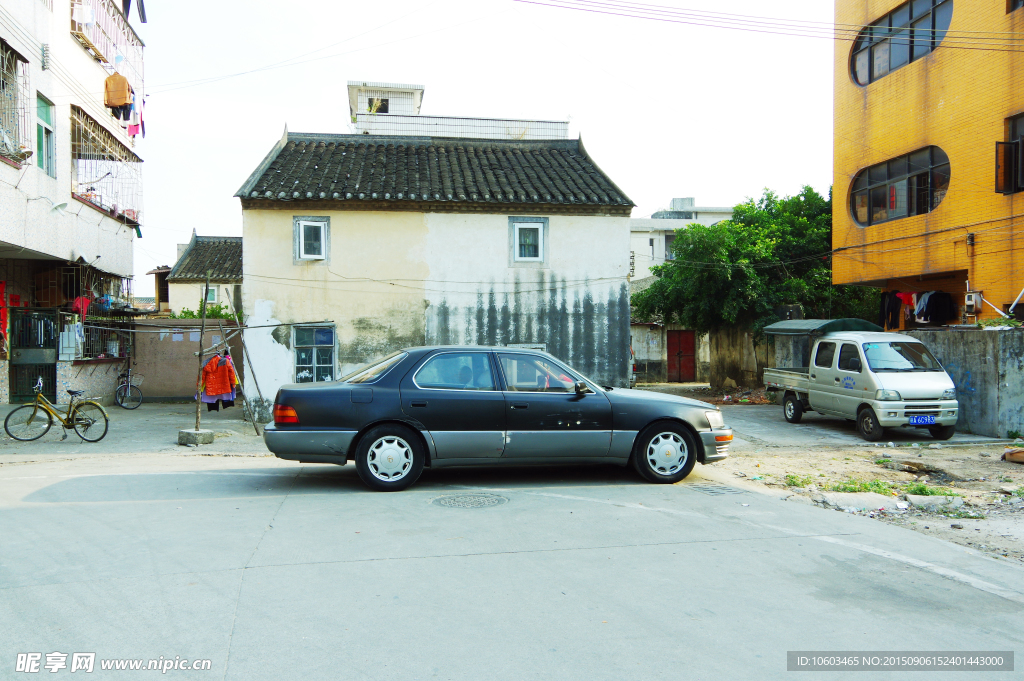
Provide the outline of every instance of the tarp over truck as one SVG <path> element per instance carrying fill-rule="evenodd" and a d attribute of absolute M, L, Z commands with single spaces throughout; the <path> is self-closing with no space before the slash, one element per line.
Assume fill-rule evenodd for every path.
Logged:
<path fill-rule="evenodd" d="M 848 331 L 885 332 L 883 328 L 866 320 L 852 318 L 830 320 L 816 319 L 786 320 L 780 321 L 764 327 L 764 332 L 768 334 L 781 335 L 823 335 L 828 333 Z"/>

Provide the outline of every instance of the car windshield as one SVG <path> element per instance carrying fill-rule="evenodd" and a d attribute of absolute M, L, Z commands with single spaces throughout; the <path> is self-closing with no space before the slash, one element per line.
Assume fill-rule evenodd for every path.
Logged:
<path fill-rule="evenodd" d="M 398 351 L 379 360 L 363 366 L 341 378 L 340 382 L 357 384 L 364 383 L 371 383 L 377 380 L 381 377 L 392 367 L 406 357 L 408 353 Z"/>
<path fill-rule="evenodd" d="M 942 367 L 923 344 L 914 342 L 882 342 L 863 344 L 864 353 L 871 370 L 877 372 L 943 371 Z"/>

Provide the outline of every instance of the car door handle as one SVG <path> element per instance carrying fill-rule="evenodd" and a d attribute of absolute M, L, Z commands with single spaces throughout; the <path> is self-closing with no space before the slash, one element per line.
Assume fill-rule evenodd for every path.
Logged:
<path fill-rule="evenodd" d="M 834 379 L 836 383 L 838 383 L 840 382 L 840 378 L 839 377 L 835 377 Z"/>
<path fill-rule="evenodd" d="M 411 407 L 425 407 L 427 406 L 427 402 L 425 401 L 411 401 L 410 404 Z"/>
<path fill-rule="evenodd" d="M 813 379 L 816 378 L 816 374 L 812 374 L 809 376 Z"/>
<path fill-rule="evenodd" d="M 526 403 L 512 403 L 511 405 L 511 409 L 526 409 L 530 406 Z"/>

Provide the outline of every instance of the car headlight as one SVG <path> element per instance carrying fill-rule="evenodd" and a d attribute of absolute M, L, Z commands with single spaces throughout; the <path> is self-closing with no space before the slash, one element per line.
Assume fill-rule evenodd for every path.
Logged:
<path fill-rule="evenodd" d="M 942 399 L 955 399 L 956 393 L 955 388 L 951 388 L 946 390 L 942 393 Z"/>
<path fill-rule="evenodd" d="M 881 401 L 901 401 L 902 399 L 900 393 L 894 390 L 878 389 L 875 394 L 875 399 Z"/>
<path fill-rule="evenodd" d="M 705 412 L 708 422 L 711 428 L 722 428 L 724 425 L 724 420 L 720 411 L 709 411 Z"/>

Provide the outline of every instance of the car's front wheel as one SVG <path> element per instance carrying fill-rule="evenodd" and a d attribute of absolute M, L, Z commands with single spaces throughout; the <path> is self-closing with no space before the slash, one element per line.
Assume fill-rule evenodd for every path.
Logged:
<path fill-rule="evenodd" d="M 697 451 L 695 439 L 683 425 L 662 422 L 654 424 L 643 430 L 638 438 L 633 458 L 634 467 L 640 475 L 650 482 L 659 483 L 675 483 L 687 477 L 696 463 Z"/>
<path fill-rule="evenodd" d="M 857 428 L 859 433 L 864 440 L 875 442 L 881 440 L 884 435 L 884 429 L 880 424 L 873 410 L 869 407 L 865 407 L 858 413 L 857 424 Z"/>
<path fill-rule="evenodd" d="M 357 472 L 362 481 L 369 487 L 377 491 L 398 491 L 406 489 L 414 483 L 421 474 L 426 460 L 423 445 L 413 432 L 407 428 L 395 425 L 382 425 L 372 429 L 361 438 L 355 457 Z"/>
<path fill-rule="evenodd" d="M 940 440 L 948 440 L 952 438 L 955 433 L 955 426 L 943 426 L 942 425 L 929 427 L 929 431 L 933 438 Z"/>

